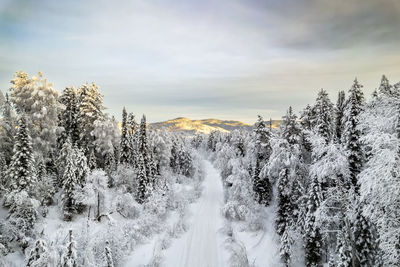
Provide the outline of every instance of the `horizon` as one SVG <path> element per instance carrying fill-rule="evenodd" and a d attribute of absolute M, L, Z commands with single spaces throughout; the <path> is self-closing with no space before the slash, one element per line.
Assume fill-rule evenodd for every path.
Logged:
<path fill-rule="evenodd" d="M 151 123 L 184 116 L 194 119 L 214 118 L 254 123 L 258 114 L 266 118 L 280 119 L 290 105 L 297 113 L 308 104 L 314 101 L 319 90 L 324 87 L 331 99 L 335 103 L 338 90 L 348 90 L 356 76 L 363 86 L 366 98 L 378 87 L 381 77 L 384 73 L 392 83 L 400 81 L 400 69 L 394 67 L 400 65 L 400 56 L 397 52 L 400 42 L 397 28 L 400 23 L 400 2 L 385 0 L 377 2 L 372 0 L 363 1 L 353 0 L 344 2 L 318 1 L 226 1 L 170 1 L 166 2 L 156 1 L 87 1 L 81 4 L 74 1 L 57 2 L 53 1 L 3 0 L 0 4 L 0 49 L 2 64 L 0 70 L 0 89 L 3 93 L 8 90 L 13 73 L 21 69 L 33 77 L 40 69 L 58 92 L 71 85 L 77 87 L 86 82 L 95 82 L 100 88 L 108 113 L 120 119 L 123 106 L 138 116 L 145 113 Z"/>

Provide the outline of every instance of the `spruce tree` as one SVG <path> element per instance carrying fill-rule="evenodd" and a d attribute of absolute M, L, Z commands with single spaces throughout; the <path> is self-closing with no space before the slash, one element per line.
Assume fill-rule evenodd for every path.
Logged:
<path fill-rule="evenodd" d="M 146 173 L 146 168 L 144 159 L 142 154 L 139 155 L 137 174 L 138 186 L 138 193 L 137 200 L 139 204 L 143 203 L 147 199 L 148 193 L 148 181 Z"/>
<path fill-rule="evenodd" d="M 307 198 L 307 212 L 305 220 L 304 238 L 305 260 L 306 266 L 312 267 L 321 266 L 322 258 L 322 238 L 319 227 L 316 223 L 316 217 L 315 213 L 320 204 L 321 198 L 321 189 L 317 178 L 315 177 L 311 185 Z"/>
<path fill-rule="evenodd" d="M 390 85 L 389 81 L 385 75 L 382 75 L 381 82 L 377 92 L 380 95 L 388 96 L 392 96 L 395 92 L 394 87 L 391 85 Z"/>
<path fill-rule="evenodd" d="M 170 166 L 170 167 L 174 173 L 178 173 L 179 171 L 179 153 L 176 141 L 177 140 L 173 139 L 171 149 Z"/>
<path fill-rule="evenodd" d="M 130 164 L 131 162 L 131 144 L 129 138 L 129 131 L 127 121 L 127 113 L 125 107 L 123 108 L 122 117 L 122 129 L 120 147 L 120 163 L 123 164 Z"/>
<path fill-rule="evenodd" d="M 3 117 L 1 118 L 0 127 L 0 151 L 1 151 L 3 155 L 7 165 L 10 164 L 11 158 L 13 154 L 13 150 L 14 142 L 15 131 L 14 118 L 12 114 L 12 107 L 8 97 L 8 94 L 6 94 L 5 101 L 3 105 L 3 108 L 2 113 Z"/>
<path fill-rule="evenodd" d="M 289 169 L 284 169 L 280 172 L 277 187 L 277 208 L 276 225 L 276 229 L 279 236 L 282 236 L 285 231 L 288 227 L 290 223 L 291 214 L 293 212 L 288 188 L 289 182 Z"/>
<path fill-rule="evenodd" d="M 356 78 L 353 85 L 349 91 L 349 96 L 346 102 L 345 110 L 343 118 L 344 131 L 343 132 L 342 141 L 345 145 L 348 152 L 348 158 L 351 181 L 354 188 L 356 192 L 358 192 L 359 186 L 357 180 L 357 176 L 360 172 L 363 161 L 363 153 L 360 140 L 361 133 L 358 127 L 359 123 L 359 114 L 363 111 L 364 105 L 364 96 L 362 90 L 362 85 L 358 83 Z"/>
<path fill-rule="evenodd" d="M 103 110 L 105 109 L 103 105 L 103 95 L 100 94 L 99 89 L 97 85 L 93 83 L 89 84 L 87 83 L 80 86 L 77 92 L 79 105 L 80 117 L 80 123 L 82 127 L 80 135 L 80 146 L 83 150 L 85 154 L 88 154 L 93 145 L 94 138 L 91 133 L 93 130 L 95 121 L 104 118 Z"/>
<path fill-rule="evenodd" d="M 76 188 L 80 185 L 79 179 L 77 176 L 78 172 L 75 159 L 73 158 L 76 156 L 73 149 L 70 146 L 69 142 L 66 142 L 64 146 L 67 153 L 67 156 L 64 163 L 65 165 L 64 172 L 62 178 L 62 199 L 64 219 L 67 220 L 71 220 L 73 214 L 77 212 L 78 209 L 75 197 L 75 192 Z"/>
<path fill-rule="evenodd" d="M 63 90 L 62 94 L 59 99 L 60 103 L 62 103 L 64 107 L 60 114 L 59 119 L 59 126 L 63 127 L 64 131 L 61 137 L 58 142 L 61 146 L 65 142 L 66 138 L 70 138 L 72 144 L 77 144 L 80 138 L 81 124 L 80 126 L 81 119 L 80 114 L 79 103 L 77 94 L 76 90 L 72 87 L 68 87 Z"/>
<path fill-rule="evenodd" d="M 344 112 L 345 106 L 345 92 L 343 91 L 339 91 L 338 96 L 335 112 L 336 112 L 335 121 L 335 127 L 336 139 L 339 143 L 341 142 L 343 127 L 342 123 L 343 119 Z"/>
<path fill-rule="evenodd" d="M 353 229 L 353 234 L 355 242 L 357 256 L 358 266 L 363 267 L 374 266 L 376 262 L 376 255 L 378 251 L 377 246 L 375 240 L 376 238 L 372 232 L 374 228 L 370 221 L 363 215 L 360 207 L 359 206 L 356 212 L 356 216 Z"/>
<path fill-rule="evenodd" d="M 334 128 L 334 121 L 333 105 L 329 98 L 327 92 L 323 89 L 321 89 L 318 94 L 315 105 L 314 104 L 313 110 L 315 117 L 315 122 L 314 128 L 316 132 L 324 138 L 327 143 L 333 138 Z"/>
<path fill-rule="evenodd" d="M 255 131 L 254 129 L 255 137 L 255 153 L 256 161 L 255 166 L 253 172 L 253 188 L 255 195 L 256 201 L 261 204 L 268 205 L 271 199 L 272 191 L 272 187 L 268 176 L 260 177 L 261 170 L 267 163 L 269 159 L 271 154 L 270 137 L 271 133 L 269 131 L 266 127 L 262 117 L 258 115 L 258 120 L 255 125 Z"/>
<path fill-rule="evenodd" d="M 301 125 L 302 129 L 307 130 L 312 130 L 314 126 L 315 120 L 315 116 L 316 116 L 312 107 L 308 104 L 307 105 L 301 113 L 300 119 L 301 121 Z"/>
<path fill-rule="evenodd" d="M 17 133 L 15 137 L 15 142 L 13 151 L 13 155 L 11 161 L 8 173 L 9 181 L 9 189 L 18 191 L 27 190 L 29 193 L 33 188 L 37 180 L 36 177 L 31 139 L 28 128 L 27 127 L 25 118 L 23 116 L 19 119 Z"/>
<path fill-rule="evenodd" d="M 285 139 L 287 140 L 290 145 L 300 144 L 301 140 L 301 130 L 299 125 L 297 121 L 297 117 L 293 112 L 291 107 L 290 106 L 286 114 L 283 118 L 281 126 L 281 136 Z"/>

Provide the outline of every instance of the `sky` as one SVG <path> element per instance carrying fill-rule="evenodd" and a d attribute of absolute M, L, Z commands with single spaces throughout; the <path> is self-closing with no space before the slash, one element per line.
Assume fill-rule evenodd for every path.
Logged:
<path fill-rule="evenodd" d="M 383 73 L 394 83 L 400 81 L 400 0 L 253 0 L 201 0 L 141 0 L 88 0 L 84 1 L 74 0 L 59 1 L 45 0 L 0 0 L 0 90 L 4 92 L 10 87 L 10 81 L 17 70 L 22 70 L 34 76 L 39 70 L 54 84 L 54 88 L 60 92 L 67 86 L 72 85 L 76 87 L 85 82 L 95 82 L 104 96 L 104 103 L 109 113 L 119 118 L 123 106 L 139 116 L 145 113 L 150 122 L 161 121 L 178 117 L 188 117 L 193 119 L 212 118 L 239 120 L 249 123 L 254 123 L 258 114 L 268 118 L 279 119 L 291 105 L 297 113 L 308 104 L 314 102 L 317 92 L 322 88 L 326 89 L 334 103 L 339 90 L 348 90 L 356 76 L 364 88 L 367 97 L 378 86 Z"/>

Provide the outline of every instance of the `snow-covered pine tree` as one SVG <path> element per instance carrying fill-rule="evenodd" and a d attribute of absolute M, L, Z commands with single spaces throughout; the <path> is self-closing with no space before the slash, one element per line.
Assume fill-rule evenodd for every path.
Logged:
<path fill-rule="evenodd" d="M 315 122 L 315 118 L 316 114 L 314 114 L 314 111 L 312 107 L 308 104 L 307 105 L 301 113 L 300 119 L 301 121 L 301 126 L 303 130 L 311 130 L 313 127 Z"/>
<path fill-rule="evenodd" d="M 280 128 L 282 138 L 286 139 L 287 141 L 290 145 L 299 145 L 301 142 L 301 130 L 297 120 L 297 116 L 293 113 L 292 108 L 290 106 L 285 116 L 283 116 L 282 124 L 281 125 L 281 130 Z"/>
<path fill-rule="evenodd" d="M 313 112 L 315 115 L 315 122 L 314 126 L 315 132 L 322 136 L 327 143 L 333 138 L 334 134 L 334 114 L 333 105 L 329 98 L 328 93 L 322 88 L 318 93 L 317 99 L 315 104 L 313 108 Z"/>
<path fill-rule="evenodd" d="M 258 119 L 255 125 L 254 133 L 255 135 L 255 165 L 253 171 L 253 189 L 255 193 L 255 197 L 257 202 L 264 205 L 269 205 L 272 195 L 272 186 L 267 175 L 263 175 L 260 178 L 261 170 L 267 163 L 271 154 L 270 137 L 271 134 L 265 124 L 262 117 L 258 115 Z"/>
<path fill-rule="evenodd" d="M 105 267 L 114 267 L 114 261 L 113 263 L 112 253 L 109 245 L 110 245 L 108 241 L 106 241 L 105 251 L 107 266 Z"/>
<path fill-rule="evenodd" d="M 0 123 L 0 150 L 2 153 L 7 164 L 9 164 L 11 160 L 13 153 L 14 140 L 15 132 L 14 117 L 12 112 L 12 108 L 11 104 L 9 100 L 8 93 L 5 97 L 5 101 L 3 104 L 2 116 Z"/>
<path fill-rule="evenodd" d="M 144 203 L 148 196 L 148 179 L 146 174 L 146 170 L 145 161 L 142 154 L 139 154 L 138 167 L 137 171 L 138 189 L 138 194 L 137 199 L 138 203 Z"/>
<path fill-rule="evenodd" d="M 78 143 L 80 138 L 80 132 L 81 128 L 80 121 L 81 123 L 79 104 L 78 98 L 76 90 L 72 87 L 66 87 L 63 91 L 59 99 L 60 103 L 63 104 L 64 108 L 60 113 L 59 122 L 59 126 L 63 127 L 64 131 L 58 141 L 61 146 L 65 141 L 67 137 L 70 137 L 72 145 Z"/>
<path fill-rule="evenodd" d="M 143 115 L 140 125 L 139 134 L 139 154 L 140 152 L 143 156 L 147 154 L 148 152 L 147 132 L 146 127 L 147 129 L 146 122 L 146 117 L 147 116 Z"/>
<path fill-rule="evenodd" d="M 182 146 L 179 152 L 179 166 L 180 174 L 190 177 L 193 173 L 193 164 L 191 155 L 189 151 L 186 151 Z"/>
<path fill-rule="evenodd" d="M 292 204 L 291 204 L 289 192 L 289 169 L 282 169 L 279 175 L 277 186 L 277 206 L 276 225 L 276 229 L 279 236 L 282 236 L 285 231 L 291 223 L 290 219 L 293 212 Z"/>
<path fill-rule="evenodd" d="M 76 177 L 77 181 L 80 186 L 83 186 L 85 182 L 85 179 L 90 170 L 88 166 L 88 164 L 87 159 L 82 149 L 78 148 L 75 144 L 73 150 L 73 157 L 74 164 L 76 167 Z"/>
<path fill-rule="evenodd" d="M 138 145 L 139 133 L 138 128 L 139 130 L 139 124 L 136 122 L 135 117 L 133 113 L 129 113 L 128 116 L 127 120 L 128 130 L 128 138 L 131 150 L 131 162 L 133 166 L 137 166 L 138 152 Z"/>
<path fill-rule="evenodd" d="M 127 113 L 125 108 L 124 106 L 122 113 L 122 129 L 120 145 L 120 163 L 123 164 L 130 164 L 131 162 L 132 151 L 131 150 L 131 143 L 129 139 L 129 131 L 127 121 Z"/>
<path fill-rule="evenodd" d="M 78 209 L 76 202 L 75 195 L 75 191 L 78 186 L 81 186 L 77 176 L 77 168 L 76 163 L 74 158 L 75 156 L 74 149 L 72 149 L 70 144 L 67 140 L 64 144 L 63 148 L 66 153 L 64 172 L 62 178 L 62 196 L 63 210 L 64 220 L 71 220 L 72 216 Z"/>
<path fill-rule="evenodd" d="M 339 91 L 338 96 L 338 97 L 335 109 L 335 127 L 336 141 L 340 143 L 341 142 L 343 126 L 342 124 L 345 106 L 345 92 L 343 91 Z"/>
<path fill-rule="evenodd" d="M 376 237 L 373 233 L 374 228 L 369 219 L 362 214 L 362 210 L 361 205 L 357 207 L 355 221 L 353 225 L 353 237 L 355 241 L 356 252 L 357 256 L 357 265 L 361 267 L 375 266 L 377 255 L 379 251 L 376 242 Z"/>
<path fill-rule="evenodd" d="M 173 139 L 171 147 L 171 148 L 170 167 L 174 173 L 178 173 L 179 171 L 179 153 L 177 144 L 175 139 Z"/>
<path fill-rule="evenodd" d="M 151 186 L 150 181 L 152 181 L 153 177 L 153 175 L 151 171 L 152 167 L 151 157 L 148 144 L 147 131 L 146 117 L 147 116 L 143 115 L 140 125 L 138 140 L 138 153 L 143 157 L 145 169 L 146 177 L 146 184 L 147 190 L 151 190 Z"/>
<path fill-rule="evenodd" d="M 63 255 L 62 254 L 61 265 L 63 267 L 77 267 L 78 265 L 77 254 L 76 247 L 76 243 L 72 234 L 72 230 L 69 230 L 69 239 L 67 243 L 66 249 Z"/>
<path fill-rule="evenodd" d="M 381 82 L 379 87 L 377 91 L 378 94 L 380 95 L 391 96 L 395 93 L 393 89 L 395 88 L 389 83 L 389 81 L 385 75 L 383 75 L 381 79 Z"/>
<path fill-rule="evenodd" d="M 0 154 L 0 194 L 1 196 L 4 190 L 5 192 L 7 180 L 7 164 L 4 156 L 1 152 Z"/>
<path fill-rule="evenodd" d="M 293 240 L 290 231 L 290 227 L 287 227 L 280 238 L 280 244 L 281 242 L 280 249 L 280 256 L 283 263 L 285 267 L 289 267 L 291 266 L 292 256 L 293 251 L 292 250 Z"/>
<path fill-rule="evenodd" d="M 349 95 L 347 100 L 343 117 L 343 121 L 344 129 L 342 135 L 342 141 L 346 146 L 348 153 L 349 168 L 351 177 L 351 181 L 354 188 L 356 192 L 358 192 L 359 186 L 357 179 L 357 175 L 360 173 L 362 164 L 364 159 L 363 154 L 361 143 L 360 141 L 361 133 L 358 127 L 359 123 L 359 114 L 363 111 L 364 107 L 364 96 L 362 90 L 362 85 L 358 83 L 357 79 L 355 79 L 353 84 L 349 91 Z"/>
<path fill-rule="evenodd" d="M 277 187 L 277 211 L 275 223 L 277 232 L 280 237 L 280 252 L 281 258 L 285 266 L 289 266 L 291 259 L 291 247 L 292 243 L 290 239 L 290 228 L 293 222 L 291 220 L 293 212 L 293 209 L 290 197 L 288 194 L 289 180 L 289 169 L 283 169 L 279 176 Z"/>
<path fill-rule="evenodd" d="M 18 122 L 18 127 L 14 145 L 13 154 L 10 165 L 8 173 L 9 181 L 9 186 L 7 186 L 10 191 L 14 190 L 19 191 L 26 190 L 27 192 L 31 192 L 37 181 L 35 168 L 33 156 L 33 152 L 30 134 L 26 124 L 26 120 L 25 117 L 21 116 Z"/>
<path fill-rule="evenodd" d="M 93 83 L 89 84 L 87 83 L 80 86 L 77 91 L 80 113 L 80 123 L 82 126 L 80 137 L 80 145 L 85 153 L 89 153 L 91 147 L 93 149 L 93 144 L 94 138 L 91 134 L 94 128 L 94 124 L 96 120 L 100 120 L 104 117 L 103 110 L 105 109 L 103 105 L 103 95 L 100 94 L 99 89 L 97 85 Z"/>
<path fill-rule="evenodd" d="M 310 267 L 314 267 L 321 266 L 322 260 L 322 238 L 318 224 L 316 222 L 316 217 L 315 213 L 320 205 L 321 199 L 321 190 L 319 182 L 316 176 L 310 186 L 309 192 L 307 198 L 307 211 L 305 221 L 304 237 L 305 261 L 306 266 Z"/>

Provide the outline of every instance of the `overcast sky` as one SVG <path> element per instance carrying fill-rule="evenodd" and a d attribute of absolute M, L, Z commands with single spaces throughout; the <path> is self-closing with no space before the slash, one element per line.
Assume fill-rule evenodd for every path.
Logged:
<path fill-rule="evenodd" d="M 253 123 L 258 113 L 267 118 L 280 118 L 290 104 L 298 112 L 308 103 L 313 103 L 317 92 L 320 88 L 326 88 L 335 103 L 338 90 L 348 90 L 356 76 L 364 86 L 367 97 L 378 85 L 382 74 L 386 74 L 391 82 L 400 82 L 400 0 L 275 0 L 253 1 L 217 0 L 213 1 L 201 0 L 160 1 L 142 0 L 44 1 L 0 0 L 0 88 L 3 92 L 9 88 L 13 72 L 23 70 L 34 76 L 39 69 L 54 84 L 54 88 L 60 91 L 66 86 L 94 82 L 100 86 L 108 112 L 119 117 L 123 106 L 139 115 L 145 113 L 150 121 L 160 121 L 176 117 L 233 119 Z"/>

